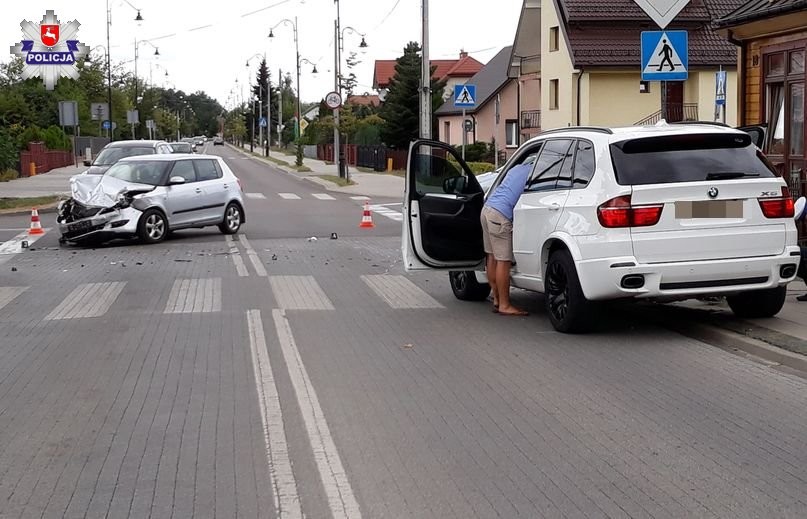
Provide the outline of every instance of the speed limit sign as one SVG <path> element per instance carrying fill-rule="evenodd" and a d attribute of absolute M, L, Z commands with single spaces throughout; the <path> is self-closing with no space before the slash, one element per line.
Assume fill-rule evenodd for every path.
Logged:
<path fill-rule="evenodd" d="M 333 91 L 333 92 L 328 93 L 325 99 L 326 106 L 331 109 L 337 109 L 341 107 L 342 103 L 342 99 L 341 95 L 337 92 Z"/>

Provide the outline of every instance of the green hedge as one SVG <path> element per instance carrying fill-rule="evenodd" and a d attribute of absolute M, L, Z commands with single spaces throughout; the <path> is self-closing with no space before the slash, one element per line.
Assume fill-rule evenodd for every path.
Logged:
<path fill-rule="evenodd" d="M 471 172 L 476 175 L 484 173 L 493 171 L 495 169 L 495 165 L 491 163 L 485 162 L 466 162 L 467 166 L 470 168 Z M 459 164 L 453 160 L 450 156 L 448 161 L 453 163 L 459 167 Z"/>

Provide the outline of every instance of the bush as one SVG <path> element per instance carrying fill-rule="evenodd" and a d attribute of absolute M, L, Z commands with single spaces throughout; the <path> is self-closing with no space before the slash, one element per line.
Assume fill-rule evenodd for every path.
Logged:
<path fill-rule="evenodd" d="M 37 125 L 31 125 L 23 130 L 17 137 L 16 146 L 18 151 L 26 150 L 29 142 L 43 142 L 44 134 L 42 130 Z"/>
<path fill-rule="evenodd" d="M 0 182 L 5 182 L 19 178 L 19 172 L 13 169 L 6 169 L 0 173 Z"/>
<path fill-rule="evenodd" d="M 491 163 L 485 162 L 472 162 L 466 161 L 467 165 L 473 174 L 479 174 L 494 171 L 495 165 Z M 450 158 L 448 159 L 459 168 L 459 164 Z"/>
<path fill-rule="evenodd" d="M 484 142 L 479 141 L 474 143 L 468 144 L 465 147 L 465 160 L 468 162 L 492 162 L 494 159 L 494 151 L 492 145 Z M 454 147 L 458 154 L 461 154 L 462 145 L 458 145 Z"/>
<path fill-rule="evenodd" d="M 59 126 L 53 125 L 42 132 L 42 137 L 45 144 L 49 150 L 64 150 L 69 151 L 72 149 L 71 140 Z"/>
<path fill-rule="evenodd" d="M 4 128 L 0 128 L 0 171 L 3 171 L 16 168 L 19 156 L 14 140 L 8 131 Z"/>

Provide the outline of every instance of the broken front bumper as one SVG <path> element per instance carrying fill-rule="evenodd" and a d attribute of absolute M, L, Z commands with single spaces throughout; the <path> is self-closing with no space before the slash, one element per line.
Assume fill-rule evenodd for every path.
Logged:
<path fill-rule="evenodd" d="M 112 239 L 136 235 L 139 218 L 142 212 L 131 206 L 124 208 L 105 208 L 84 206 L 71 199 L 63 203 L 59 208 L 57 220 L 62 241 L 73 242 L 77 243 L 85 240 Z"/>

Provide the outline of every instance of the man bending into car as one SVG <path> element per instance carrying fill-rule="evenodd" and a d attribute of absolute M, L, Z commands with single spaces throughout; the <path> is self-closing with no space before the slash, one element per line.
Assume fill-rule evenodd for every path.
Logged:
<path fill-rule="evenodd" d="M 504 179 L 489 196 L 481 212 L 481 222 L 486 260 L 486 274 L 493 293 L 494 312 L 504 315 L 524 316 L 529 314 L 510 303 L 510 271 L 513 261 L 513 210 L 523 192 L 533 165 L 529 162 L 511 167 Z"/>

